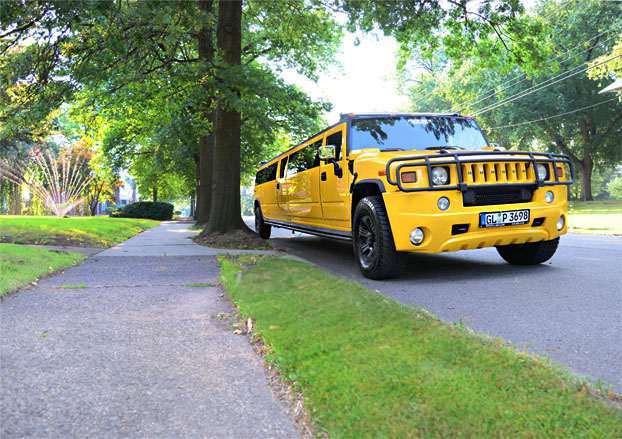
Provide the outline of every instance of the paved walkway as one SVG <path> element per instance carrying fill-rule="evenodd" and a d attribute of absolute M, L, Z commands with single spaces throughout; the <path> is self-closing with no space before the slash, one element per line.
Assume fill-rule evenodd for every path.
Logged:
<path fill-rule="evenodd" d="M 245 337 L 233 335 L 229 322 L 218 318 L 220 313 L 231 312 L 230 306 L 213 285 L 217 284 L 218 269 L 213 250 L 195 245 L 187 238 L 193 234 L 188 224 L 166 223 L 96 256 L 62 274 L 41 281 L 38 286 L 11 295 L 0 303 L 0 438 L 32 437 L 134 437 L 147 438 L 214 437 L 222 438 L 293 437 L 298 436 L 284 404 L 275 399 L 269 389 L 261 361 L 252 350 Z"/>

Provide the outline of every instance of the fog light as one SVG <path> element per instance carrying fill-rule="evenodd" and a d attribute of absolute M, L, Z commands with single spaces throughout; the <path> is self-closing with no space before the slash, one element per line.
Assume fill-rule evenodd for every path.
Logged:
<path fill-rule="evenodd" d="M 422 229 L 420 228 L 416 228 L 411 231 L 410 235 L 410 239 L 411 243 L 415 245 L 419 245 L 423 242 L 424 238 L 424 233 Z"/>
<path fill-rule="evenodd" d="M 557 226 L 557 230 L 560 231 L 564 228 L 565 224 L 565 219 L 564 215 L 561 215 L 557 221 L 556 226 Z"/>
<path fill-rule="evenodd" d="M 554 193 L 551 191 L 547 191 L 545 195 L 545 201 L 548 203 L 552 203 L 554 200 Z"/>
<path fill-rule="evenodd" d="M 440 197 L 438 200 L 437 205 L 440 210 L 444 211 L 448 209 L 450 205 L 450 202 L 448 198 L 446 197 Z"/>

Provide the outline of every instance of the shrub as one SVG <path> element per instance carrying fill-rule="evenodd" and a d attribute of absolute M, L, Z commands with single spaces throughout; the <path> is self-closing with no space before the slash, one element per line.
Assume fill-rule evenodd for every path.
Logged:
<path fill-rule="evenodd" d="M 622 176 L 619 176 L 609 182 L 608 186 L 608 190 L 610 194 L 611 197 L 617 199 L 622 199 Z"/>
<path fill-rule="evenodd" d="M 112 217 L 123 218 L 139 218 L 159 220 L 171 220 L 173 217 L 173 212 L 174 208 L 172 204 L 163 202 L 136 202 L 125 206 L 121 209 L 110 214 Z"/>

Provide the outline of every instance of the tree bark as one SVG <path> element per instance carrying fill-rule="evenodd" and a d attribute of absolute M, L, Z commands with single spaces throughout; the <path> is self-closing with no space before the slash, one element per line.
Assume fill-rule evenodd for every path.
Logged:
<path fill-rule="evenodd" d="M 152 200 L 154 203 L 158 201 L 158 186 L 156 181 L 153 185 L 152 190 Z"/>
<path fill-rule="evenodd" d="M 592 190 L 592 182 L 593 162 L 592 158 L 589 156 L 587 154 L 581 162 L 581 166 L 582 186 L 582 193 L 581 197 L 583 201 L 593 201 Z"/>
<path fill-rule="evenodd" d="M 213 122 L 214 117 L 211 109 L 213 105 L 213 98 L 207 82 L 203 87 L 206 96 L 203 105 L 204 105 L 203 116 L 206 120 L 211 122 L 211 133 L 202 135 L 199 140 L 199 156 L 198 173 L 197 202 L 195 218 L 198 223 L 205 223 L 208 221 L 211 205 L 212 167 L 212 158 L 214 146 L 214 138 L 213 134 L 214 126 Z M 203 25 L 197 36 L 199 58 L 203 64 L 205 73 L 209 71 L 214 58 L 213 27 L 209 19 L 213 9 L 213 0 L 199 0 L 198 3 L 199 8 L 203 14 Z"/>
<path fill-rule="evenodd" d="M 21 189 L 20 185 L 16 184 L 12 184 L 11 195 L 10 204 L 11 202 L 10 210 L 11 215 L 21 215 L 22 211 L 22 196 Z"/>
<path fill-rule="evenodd" d="M 222 98 L 217 101 L 214 131 L 214 141 L 212 179 L 212 196 L 210 213 L 206 229 L 207 233 L 223 233 L 244 228 L 241 217 L 240 198 L 240 149 L 241 115 L 239 111 Z M 242 2 L 238 0 L 220 0 L 217 30 L 217 47 L 222 56 L 225 69 L 241 65 L 241 30 Z M 239 89 L 231 92 L 239 94 Z"/>

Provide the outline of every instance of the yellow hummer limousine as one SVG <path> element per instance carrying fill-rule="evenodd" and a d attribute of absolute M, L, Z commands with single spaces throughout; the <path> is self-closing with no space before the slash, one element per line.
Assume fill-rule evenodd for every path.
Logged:
<path fill-rule="evenodd" d="M 524 265 L 539 264 L 551 258 L 556 250 L 560 236 L 567 232 L 568 187 L 573 181 L 573 168 L 567 156 L 552 153 L 508 151 L 490 144 L 473 118 L 455 113 L 392 113 L 388 114 L 343 114 L 340 122 L 318 133 L 260 166 L 255 180 L 255 228 L 262 238 L 269 239 L 272 226 L 326 237 L 352 241 L 356 259 L 364 275 L 373 279 L 389 278 L 399 274 L 398 252 L 438 253 L 495 246 L 504 260 L 512 264 Z"/>

